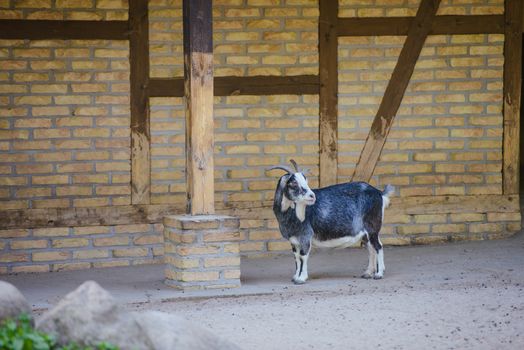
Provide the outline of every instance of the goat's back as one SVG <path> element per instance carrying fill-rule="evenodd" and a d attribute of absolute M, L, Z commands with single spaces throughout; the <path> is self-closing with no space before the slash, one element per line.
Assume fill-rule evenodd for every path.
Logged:
<path fill-rule="evenodd" d="M 306 215 L 310 220 L 316 239 L 321 241 L 339 238 L 346 236 L 356 236 L 359 232 L 364 230 L 369 233 L 378 233 L 381 227 L 382 221 L 382 207 L 383 203 L 382 192 L 369 184 L 362 182 L 350 182 L 313 190 L 316 196 L 316 201 L 314 205 L 308 207 Z"/>

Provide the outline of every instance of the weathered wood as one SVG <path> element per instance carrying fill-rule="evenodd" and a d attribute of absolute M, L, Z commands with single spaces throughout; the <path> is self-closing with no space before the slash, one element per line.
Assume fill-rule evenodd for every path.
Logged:
<path fill-rule="evenodd" d="M 211 0 L 183 0 L 184 55 L 184 69 L 186 108 L 186 170 L 188 211 L 191 215 L 214 214 L 214 165 L 213 158 L 214 146 L 213 135 L 214 131 L 213 118 L 213 65 L 212 24 L 212 11 Z"/>
<path fill-rule="evenodd" d="M 0 211 L 0 229 L 20 229 L 50 227 L 73 227 L 157 223 L 161 223 L 164 216 L 184 213 L 185 205 L 181 203 L 170 205 L 144 205 L 114 206 L 83 208 L 59 208 L 37 209 L 9 210 Z M 478 213 L 501 212 L 516 212 L 520 211 L 518 195 L 474 195 L 470 196 L 420 196 L 414 197 L 392 198 L 390 207 L 386 210 L 386 215 L 403 214 L 421 214 L 462 213 L 473 212 Z M 240 202 L 224 203 L 219 201 L 215 203 L 217 213 L 249 219 L 275 219 L 272 210 L 272 201 L 250 202 Z"/>
<path fill-rule="evenodd" d="M 430 31 L 428 35 L 461 34 L 500 34 L 504 33 L 504 15 L 443 15 L 435 17 Z M 409 29 L 415 17 L 391 17 L 387 18 L 379 17 L 366 17 L 364 18 L 338 18 L 338 36 L 378 36 L 401 35 L 407 35 Z"/>
<path fill-rule="evenodd" d="M 369 181 L 376 166 L 389 132 L 395 116 L 399 108 L 417 61 L 430 29 L 441 0 L 422 0 L 416 15 L 408 31 L 408 35 L 399 56 L 398 60 L 386 89 L 357 164 L 352 180 L 355 181 Z"/>
<path fill-rule="evenodd" d="M 521 93 L 522 65 L 522 39 L 523 5 L 522 0 L 505 0 L 505 24 L 504 63 L 503 112 L 504 116 L 503 145 L 503 190 L 505 194 L 514 194 L 519 193 L 520 169 L 520 115 Z"/>
<path fill-rule="evenodd" d="M 301 75 L 297 76 L 274 76 L 214 77 L 214 96 L 247 95 L 280 95 L 285 94 L 292 95 L 319 94 L 319 77 L 315 75 Z M 150 79 L 148 97 L 184 97 L 184 82 L 183 78 L 158 78 Z"/>
<path fill-rule="evenodd" d="M 320 0 L 319 5 L 319 26 L 318 30 L 319 44 L 319 79 L 320 83 L 319 100 L 319 181 L 321 187 L 335 184 L 337 180 L 338 160 L 337 162 L 338 106 L 338 36 L 337 31 L 338 25 L 337 21 L 338 17 L 338 1 L 324 0 Z"/>
<path fill-rule="evenodd" d="M 130 96 L 131 126 L 131 192 L 132 204 L 149 204 L 150 200 L 151 175 L 150 160 L 150 132 L 149 111 L 147 90 L 149 75 L 148 4 L 148 0 L 135 0 L 129 2 L 130 48 L 130 53 L 129 57 L 130 65 Z"/>
<path fill-rule="evenodd" d="M 0 39 L 26 39 L 33 40 L 56 39 L 75 39 L 79 40 L 84 39 L 89 40 L 101 39 L 108 40 L 127 40 L 129 36 L 128 21 L 94 21 L 72 20 L 62 21 L 64 20 L 0 20 Z"/>

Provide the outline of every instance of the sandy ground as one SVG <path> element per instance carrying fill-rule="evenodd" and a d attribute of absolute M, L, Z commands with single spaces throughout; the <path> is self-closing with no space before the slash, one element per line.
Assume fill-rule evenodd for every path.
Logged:
<path fill-rule="evenodd" d="M 208 328 L 247 349 L 490 349 L 524 349 L 524 235 L 514 239 L 496 242 L 479 242 L 429 247 L 388 248 L 386 252 L 387 274 L 383 280 L 371 281 L 357 278 L 366 263 L 366 252 L 362 249 L 319 253 L 309 261 L 313 279 L 310 284 L 325 285 L 315 290 L 303 290 L 301 286 L 292 286 L 269 295 L 259 295 L 154 303 L 137 307 L 176 313 Z M 281 278 L 291 277 L 292 257 L 271 259 L 264 267 L 249 265 L 253 271 L 246 271 L 250 276 L 255 271 L 268 273 L 283 270 L 289 273 Z M 346 265 L 346 269 L 333 268 L 333 263 L 339 266 Z"/>
<path fill-rule="evenodd" d="M 295 286 L 289 281 L 294 269 L 292 254 L 266 259 L 248 259 L 242 261 L 242 287 L 234 290 L 184 293 L 166 287 L 162 282 L 162 266 L 146 266 L 44 274 L 23 274 L 4 278 L 18 287 L 30 301 L 37 313 L 41 313 L 86 279 L 96 280 L 130 309 L 143 310 L 158 310 L 177 314 L 206 327 L 246 349 L 493 349 L 524 349 L 524 233 L 507 240 L 457 243 L 435 246 L 403 247 L 390 247 L 385 249 L 386 274 L 383 280 L 366 280 L 359 278 L 368 262 L 366 249 L 353 249 L 313 252 L 309 263 L 311 280 L 303 286 Z"/>

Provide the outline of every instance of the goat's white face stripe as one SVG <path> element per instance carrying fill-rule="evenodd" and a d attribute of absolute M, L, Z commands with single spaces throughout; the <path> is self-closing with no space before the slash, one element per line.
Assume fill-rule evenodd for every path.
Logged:
<path fill-rule="evenodd" d="M 310 191 L 312 191 L 311 190 L 308 185 L 307 181 L 302 173 L 298 172 L 294 174 L 295 178 L 296 179 L 298 183 L 301 188 L 306 189 Z"/>

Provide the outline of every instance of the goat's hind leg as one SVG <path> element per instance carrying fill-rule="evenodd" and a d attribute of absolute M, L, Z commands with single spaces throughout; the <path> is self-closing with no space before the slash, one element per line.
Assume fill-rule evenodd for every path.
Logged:
<path fill-rule="evenodd" d="M 367 279 L 373 278 L 375 275 L 377 267 L 377 253 L 375 249 L 368 239 L 366 242 L 366 247 L 368 251 L 368 266 L 366 270 L 362 276 L 360 277 Z"/>
<path fill-rule="evenodd" d="M 384 273 L 385 269 L 384 258 L 384 253 L 383 246 L 378 237 L 378 232 L 377 234 L 371 235 L 370 238 L 370 242 L 372 247 L 371 249 L 375 251 L 375 256 L 376 270 L 373 276 L 374 279 L 379 279 L 383 278 Z"/>

